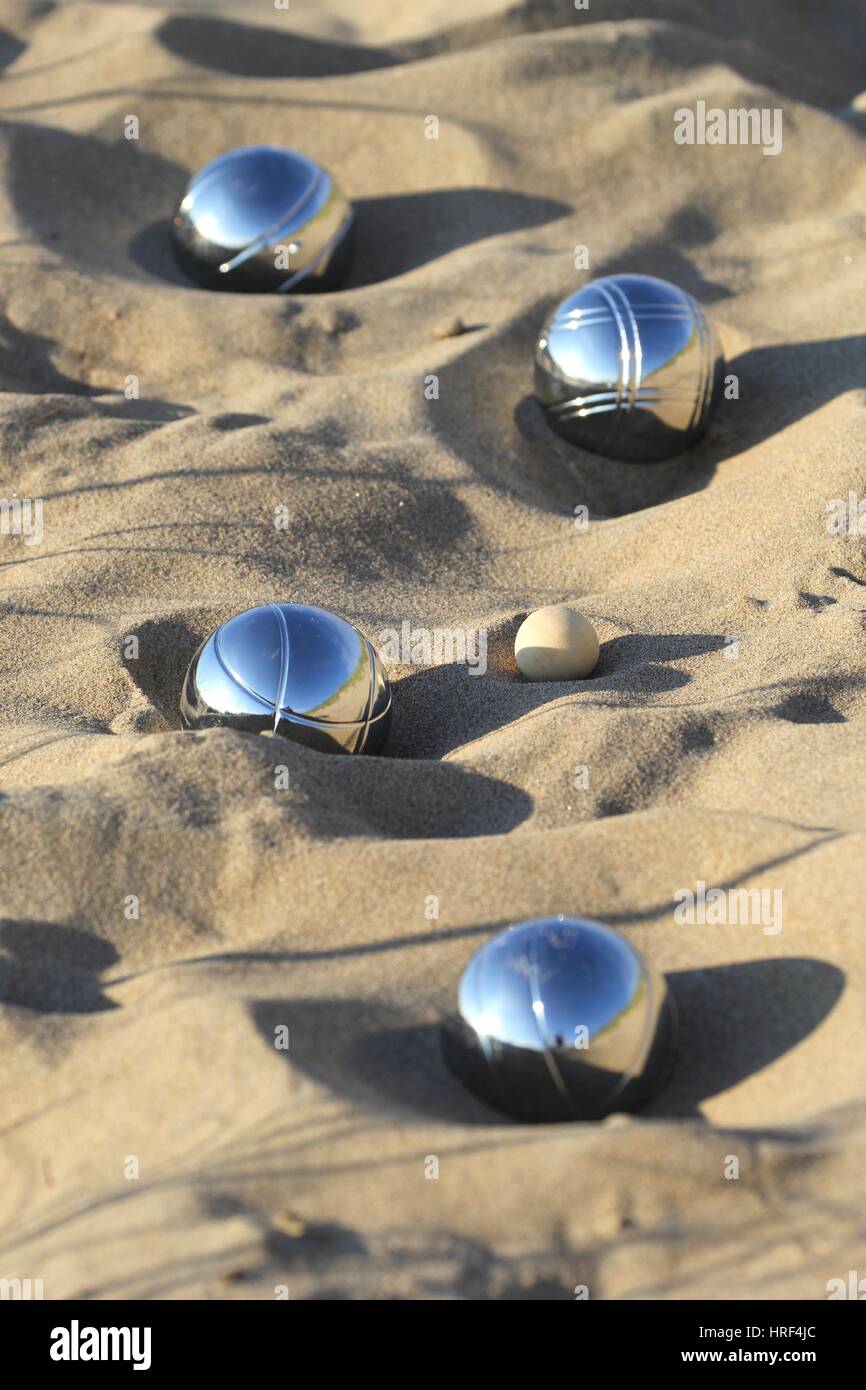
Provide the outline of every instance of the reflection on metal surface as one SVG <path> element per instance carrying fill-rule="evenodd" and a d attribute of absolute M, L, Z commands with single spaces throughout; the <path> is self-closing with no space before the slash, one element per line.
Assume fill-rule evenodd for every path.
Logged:
<path fill-rule="evenodd" d="M 565 300 L 547 320 L 537 343 L 534 385 L 552 426 L 569 441 L 589 451 L 629 462 L 654 462 L 672 455 L 695 443 L 707 427 L 722 385 L 723 362 L 716 336 L 702 309 L 690 295 L 665 281 L 643 275 L 617 275 L 593 281 Z"/>
<path fill-rule="evenodd" d="M 207 288 L 256 292 L 334 289 L 349 272 L 353 212 L 337 185 L 322 167 L 298 152 L 273 146 L 249 146 L 225 153 L 203 167 L 190 181 L 172 224 L 172 242 L 180 267 L 194 280 Z"/>
<path fill-rule="evenodd" d="M 448 1064 L 473 1092 L 495 1107 L 523 1121 L 551 1121 L 599 1118 L 613 1110 L 631 1110 L 648 1099 L 664 1080 L 672 1054 L 675 1026 L 673 1007 L 664 982 L 624 937 L 597 923 L 582 919 L 548 918 L 523 923 L 494 936 L 473 957 L 460 980 L 457 1015 L 443 1029 L 443 1049 Z"/>
<path fill-rule="evenodd" d="M 323 609 L 303 605 L 273 604 L 241 612 L 216 629 L 199 648 L 189 667 L 181 696 L 181 714 L 184 727 L 198 729 L 223 725 L 251 732 L 273 732 L 323 751 L 376 753 L 383 747 L 390 719 L 391 695 L 382 664 L 371 643 L 347 621 Z"/>

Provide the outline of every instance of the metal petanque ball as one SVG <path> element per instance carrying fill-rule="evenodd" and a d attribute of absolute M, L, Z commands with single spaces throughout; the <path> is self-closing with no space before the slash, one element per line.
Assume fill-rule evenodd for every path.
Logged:
<path fill-rule="evenodd" d="M 183 727 L 198 730 L 220 725 L 255 733 L 274 733 L 324 752 L 377 753 L 385 743 L 391 714 L 391 692 L 380 660 L 372 644 L 349 622 L 323 608 L 277 603 L 247 610 L 227 620 L 202 643 L 191 662 L 182 689 L 180 704 Z"/>
<path fill-rule="evenodd" d="M 329 173 L 309 157 L 286 148 L 264 145 L 239 148 L 217 157 L 193 175 L 172 223 L 172 242 L 177 262 L 189 277 L 206 288 L 255 292 L 335 289 L 349 271 L 354 212 Z"/>
<path fill-rule="evenodd" d="M 460 979 L 457 1015 L 443 1027 L 443 1051 L 447 1064 L 472 1092 L 494 1107 L 521 1120 L 541 1122 L 598 1119 L 614 1110 L 634 1110 L 662 1086 L 672 1058 L 676 1028 L 674 1007 L 664 982 L 624 937 L 593 921 L 569 918 L 546 918 L 523 923 L 498 934 L 477 951 Z"/>
<path fill-rule="evenodd" d="M 626 462 L 657 462 L 694 444 L 707 427 L 722 386 L 724 362 L 713 327 L 693 297 L 672 284 L 650 276 L 623 274 L 594 280 L 562 302 L 545 323 L 537 343 L 534 386 L 552 427 L 570 442 L 589 451 Z"/>

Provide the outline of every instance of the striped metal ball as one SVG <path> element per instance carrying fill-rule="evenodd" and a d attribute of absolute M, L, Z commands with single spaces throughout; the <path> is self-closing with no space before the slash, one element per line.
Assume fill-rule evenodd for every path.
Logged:
<path fill-rule="evenodd" d="M 331 175 L 313 159 L 293 150 L 267 144 L 230 150 L 204 166 L 191 178 L 172 223 L 172 243 L 177 261 L 187 275 L 205 288 L 254 292 L 288 292 L 335 289 L 349 272 L 354 212 Z"/>
<path fill-rule="evenodd" d="M 330 611 L 305 605 L 274 603 L 242 612 L 223 623 L 201 645 L 190 663 L 181 694 L 181 718 L 184 728 L 198 730 L 221 725 L 248 732 L 276 734 L 324 752 L 375 753 L 383 747 L 390 722 L 391 694 L 382 664 L 372 644 L 349 622 Z"/>
<path fill-rule="evenodd" d="M 536 345 L 535 388 L 552 427 L 570 442 L 594 453 L 627 462 L 654 463 L 692 446 L 706 430 L 722 387 L 724 364 L 717 337 L 705 313 L 691 295 L 668 282 L 646 275 L 621 274 L 594 280 L 562 302 L 546 321 Z"/>

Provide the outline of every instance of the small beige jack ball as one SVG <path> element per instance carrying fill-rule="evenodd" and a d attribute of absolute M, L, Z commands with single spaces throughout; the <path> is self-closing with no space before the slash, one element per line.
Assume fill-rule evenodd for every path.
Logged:
<path fill-rule="evenodd" d="M 531 613 L 520 626 L 516 635 L 514 647 L 517 664 L 524 677 L 531 681 L 559 681 L 583 678 L 589 675 L 595 667 L 599 657 L 599 641 L 592 623 L 579 612 L 564 605 L 550 605 Z"/>

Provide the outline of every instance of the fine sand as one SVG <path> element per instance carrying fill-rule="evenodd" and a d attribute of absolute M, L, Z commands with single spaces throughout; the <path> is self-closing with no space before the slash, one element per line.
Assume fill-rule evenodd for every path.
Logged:
<path fill-rule="evenodd" d="M 581 13 L 563 0 L 444 0 L 161 5 L 3 2 L 0 23 L 1 498 L 44 498 L 43 543 L 0 536 L 0 978 L 1 1278 L 42 1279 L 45 1298 L 504 1298 L 715 1298 L 824 1298 L 828 1280 L 866 1273 L 866 854 L 866 559 L 863 535 L 828 531 L 828 502 L 866 498 L 866 12 L 860 0 L 606 0 Z M 667 975 L 682 1021 L 671 1083 L 645 1114 L 572 1127 L 512 1125 L 471 1098 L 442 1065 L 437 1030 L 470 954 L 501 925 L 562 911 L 616 926 Z M 548 309 L 588 277 L 573 261 L 584 244 L 592 275 L 627 269 L 674 279 L 712 313 L 740 388 L 692 453 L 651 469 L 608 463 L 569 447 L 548 429 L 531 394 L 533 340 Z M 373 637 L 393 626 L 487 629 L 489 669 L 394 667 L 394 728 L 386 757 L 343 759 L 228 730 L 180 732 L 177 694 L 200 638 L 234 611 L 276 598 L 332 606 Z M 204 293 L 173 269 L 166 226 L 191 171 L 228 147 L 267 141 L 297 146 L 329 166 L 358 208 L 357 256 L 347 288 L 320 298 Z M 580 685 L 523 683 L 510 654 L 516 625 L 533 607 L 572 601 L 595 621 L 603 647 L 596 675 Z M 783 109 L 783 152 L 674 143 L 674 111 L 696 105 Z M 782 927 L 676 922 L 673 895 L 697 884 L 782 892 Z"/>

